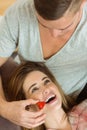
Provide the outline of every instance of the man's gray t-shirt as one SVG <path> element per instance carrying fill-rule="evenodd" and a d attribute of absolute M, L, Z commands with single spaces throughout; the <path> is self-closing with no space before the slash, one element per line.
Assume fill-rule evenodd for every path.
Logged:
<path fill-rule="evenodd" d="M 23 60 L 37 61 L 44 62 L 53 73 L 59 83 L 62 87 L 65 92 L 67 93 L 71 93 L 78 90 L 81 90 L 86 83 L 87 81 L 87 3 L 84 7 L 82 18 L 78 26 L 73 34 L 64 47 L 54 55 L 50 58 L 46 60 L 43 58 L 43 54 L 40 36 L 37 18 L 36 19 L 34 4 L 33 5 L 33 0 L 19 0 L 15 2 L 15 4 L 11 7 L 9 8 L 5 15 L 2 19 L 0 25 L 0 56 L 3 57 L 9 57 L 15 49 L 17 46 L 18 48 L 18 53 Z"/>

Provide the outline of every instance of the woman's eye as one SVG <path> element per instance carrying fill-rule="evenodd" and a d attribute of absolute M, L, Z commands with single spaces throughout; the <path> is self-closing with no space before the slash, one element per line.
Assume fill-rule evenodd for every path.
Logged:
<path fill-rule="evenodd" d="M 36 92 L 36 91 L 40 88 L 36 87 L 32 89 L 32 93 Z"/>
<path fill-rule="evenodd" d="M 48 78 L 48 80 L 45 80 L 44 85 L 49 84 L 51 82 Z"/>

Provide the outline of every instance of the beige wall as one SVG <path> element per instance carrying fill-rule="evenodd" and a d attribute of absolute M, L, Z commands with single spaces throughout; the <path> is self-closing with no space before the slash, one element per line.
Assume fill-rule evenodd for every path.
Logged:
<path fill-rule="evenodd" d="M 0 0 L 0 15 L 3 15 L 5 10 L 17 0 Z"/>

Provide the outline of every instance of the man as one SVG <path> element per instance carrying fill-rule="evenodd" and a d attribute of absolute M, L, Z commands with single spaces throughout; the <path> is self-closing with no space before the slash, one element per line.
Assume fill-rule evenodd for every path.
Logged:
<path fill-rule="evenodd" d="M 87 46 L 86 44 L 87 40 L 86 35 L 87 31 L 86 26 L 87 28 L 87 2 L 84 0 L 53 0 L 33 0 L 19 0 L 7 11 L 0 24 L 0 66 L 2 66 L 7 60 L 9 56 L 13 53 L 17 46 L 18 48 L 18 53 L 21 60 L 21 61 L 25 60 L 36 61 L 44 62 L 49 68 L 53 73 L 56 78 L 62 87 L 62 88 L 67 94 L 76 93 L 78 96 L 86 84 L 87 80 Z M 0 86 L 0 115 L 11 121 L 16 124 L 29 128 L 35 127 L 42 123 L 40 119 L 35 122 L 35 118 L 39 119 L 38 118 L 42 113 L 42 111 L 36 113 L 32 113 L 25 110 L 25 107 L 30 104 L 36 102 L 30 102 L 29 100 L 17 102 L 10 102 L 10 103 L 5 100 L 2 88 L 2 83 Z M 7 109 L 10 105 L 10 108 L 7 112 Z"/>

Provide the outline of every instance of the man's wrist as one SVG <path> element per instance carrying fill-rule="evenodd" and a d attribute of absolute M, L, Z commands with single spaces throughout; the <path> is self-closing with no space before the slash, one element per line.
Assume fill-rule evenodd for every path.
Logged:
<path fill-rule="evenodd" d="M 8 102 L 4 99 L 0 97 L 0 116 L 4 117 L 5 113 L 6 105 Z"/>

